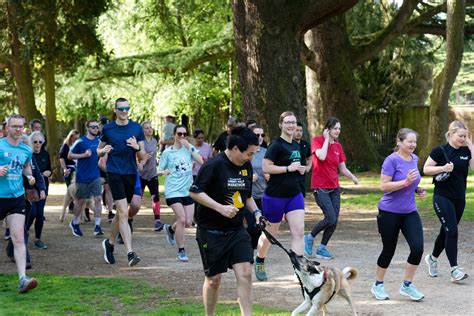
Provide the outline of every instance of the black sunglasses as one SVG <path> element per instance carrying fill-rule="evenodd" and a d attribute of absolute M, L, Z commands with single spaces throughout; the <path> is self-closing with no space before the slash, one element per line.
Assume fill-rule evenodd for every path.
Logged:
<path fill-rule="evenodd" d="M 116 107 L 115 109 L 121 112 L 128 112 L 130 109 L 130 107 Z"/>
<path fill-rule="evenodd" d="M 264 137 L 265 137 L 265 134 L 263 133 L 260 134 L 256 133 L 254 134 L 259 137 L 259 136 Z"/>
<path fill-rule="evenodd" d="M 176 132 L 176 135 L 179 137 L 186 137 L 187 135 L 187 133 L 185 132 Z"/>
<path fill-rule="evenodd" d="M 32 142 L 35 144 L 43 144 L 43 141 L 37 140 Z"/>
<path fill-rule="evenodd" d="M 91 125 L 87 127 L 94 129 L 99 129 L 99 126 L 97 125 Z"/>

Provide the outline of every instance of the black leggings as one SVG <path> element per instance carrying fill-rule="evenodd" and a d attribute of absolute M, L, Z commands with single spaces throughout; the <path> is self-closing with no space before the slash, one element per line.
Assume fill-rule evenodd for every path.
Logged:
<path fill-rule="evenodd" d="M 460 221 L 463 214 L 466 202 L 464 199 L 451 199 L 438 195 L 433 195 L 433 203 L 434 209 L 441 223 L 440 231 L 435 242 L 432 254 L 435 257 L 439 257 L 443 250 L 445 249 L 451 267 L 457 266 L 458 238 L 458 224 Z"/>
<path fill-rule="evenodd" d="M 397 244 L 399 232 L 401 231 L 405 238 L 410 248 L 410 253 L 407 262 L 413 265 L 419 265 L 423 252 L 423 229 L 421 219 L 417 211 L 406 214 L 393 213 L 379 210 L 379 214 L 377 217 L 378 228 L 383 244 L 383 248 L 377 262 L 378 266 L 385 269 L 389 266 L 395 252 Z"/>

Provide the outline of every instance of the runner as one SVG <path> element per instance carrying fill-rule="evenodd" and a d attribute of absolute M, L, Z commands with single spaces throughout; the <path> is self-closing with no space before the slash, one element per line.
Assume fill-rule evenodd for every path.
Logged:
<path fill-rule="evenodd" d="M 36 184 L 31 169 L 32 152 L 31 148 L 21 142 L 22 133 L 26 119 L 19 115 L 11 115 L 6 122 L 6 127 L 7 137 L 0 139 L 0 206 L 0 221 L 6 218 L 7 223 L 11 233 L 11 237 L 14 247 L 14 255 L 19 277 L 19 285 L 18 289 L 19 293 L 24 293 L 37 287 L 37 279 L 28 277 L 25 272 L 26 266 L 26 249 L 24 237 L 25 215 L 25 200 L 22 175 L 25 175 L 30 185 Z"/>
<path fill-rule="evenodd" d="M 306 173 L 310 172 L 312 165 L 312 161 L 311 146 L 308 142 L 303 139 L 303 127 L 302 123 L 298 122 L 294 134 L 294 139 L 300 147 L 301 159 L 301 164 L 307 167 L 306 168 L 305 173 L 299 176 L 299 183 L 303 196 L 307 195 L 306 194 Z"/>
<path fill-rule="evenodd" d="M 252 296 L 251 265 L 253 258 L 250 237 L 243 226 L 244 215 L 242 211 L 245 206 L 259 219 L 261 212 L 257 207 L 251 195 L 252 187 L 252 169 L 250 161 L 255 153 L 258 145 L 258 140 L 255 134 L 245 127 L 238 127 L 232 130 L 225 152 L 210 159 L 200 170 L 196 180 L 190 191 L 191 197 L 199 204 L 196 219 L 197 228 L 196 239 L 200 250 L 205 276 L 203 287 L 203 298 L 206 315 L 214 315 L 216 303 L 217 303 L 222 275 L 229 268 L 233 268 L 237 284 L 237 294 L 240 307 L 241 315 L 251 315 L 252 309 Z"/>
<path fill-rule="evenodd" d="M 115 121 L 108 124 L 103 127 L 101 139 L 97 152 L 100 157 L 109 154 L 106 165 L 107 173 L 107 178 L 117 210 L 116 215 L 113 220 L 110 238 L 103 241 L 104 259 L 108 264 L 115 264 L 115 258 L 113 254 L 116 237 L 119 231 L 124 241 L 128 259 L 128 266 L 134 266 L 141 260 L 132 249 L 132 240 L 130 228 L 128 222 L 128 217 L 129 211 L 127 205 L 131 201 L 133 194 L 137 177 L 137 170 L 136 155 L 141 160 L 145 158 L 144 141 L 144 136 L 142 128 L 139 124 L 129 120 L 130 105 L 128 100 L 124 98 L 120 98 L 115 101 L 114 111 L 117 117 Z M 118 221 L 119 225 L 114 225 L 114 221 Z"/>

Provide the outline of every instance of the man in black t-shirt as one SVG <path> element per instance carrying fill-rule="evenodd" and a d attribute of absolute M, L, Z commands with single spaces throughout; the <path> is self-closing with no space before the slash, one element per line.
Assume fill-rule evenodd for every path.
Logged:
<path fill-rule="evenodd" d="M 250 237 L 243 225 L 244 213 L 244 207 L 253 212 L 258 222 L 261 215 L 251 195 L 253 170 L 250 161 L 258 148 L 258 138 L 252 131 L 245 127 L 236 127 L 231 131 L 225 151 L 207 161 L 201 168 L 193 185 L 190 190 L 190 195 L 194 201 L 198 203 L 195 219 L 197 226 L 196 237 L 200 251 L 205 274 L 205 279 L 203 289 L 203 296 L 206 314 L 213 315 L 218 296 L 222 273 L 226 272 L 228 268 L 232 268 L 236 277 L 238 298 L 242 315 L 251 315 L 252 301 L 251 263 L 253 263 L 253 251 Z"/>
<path fill-rule="evenodd" d="M 213 145 L 213 155 L 217 155 L 218 153 L 223 152 L 226 150 L 227 146 L 227 141 L 232 129 L 238 126 L 238 124 L 237 119 L 231 116 L 228 120 L 227 124 L 227 128 L 223 133 L 219 134 Z"/>
<path fill-rule="evenodd" d="M 311 157 L 311 148 L 310 143 L 302 139 L 303 135 L 303 125 L 299 122 L 297 122 L 297 126 L 294 133 L 293 137 L 295 141 L 299 144 L 300 148 L 301 158 L 301 165 L 306 166 L 305 174 L 299 176 L 299 181 L 298 183 L 301 189 L 303 196 L 305 196 L 306 190 L 306 175 L 311 169 L 312 162 Z"/>

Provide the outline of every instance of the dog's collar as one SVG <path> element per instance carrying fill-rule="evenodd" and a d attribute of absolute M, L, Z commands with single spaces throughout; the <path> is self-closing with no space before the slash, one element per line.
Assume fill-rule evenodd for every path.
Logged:
<path fill-rule="evenodd" d="M 323 282 L 320 286 L 316 287 L 311 291 L 308 290 L 307 287 L 304 286 L 298 274 L 296 274 L 298 278 L 300 285 L 303 291 L 303 298 L 305 292 L 309 297 L 311 301 L 318 293 L 319 293 L 321 289 L 327 282 L 327 273 L 326 269 L 323 273 Z M 329 303 L 336 293 L 335 287 L 333 291 L 333 292 L 329 298 L 325 303 L 325 304 Z"/>

